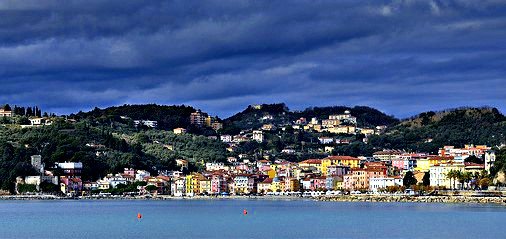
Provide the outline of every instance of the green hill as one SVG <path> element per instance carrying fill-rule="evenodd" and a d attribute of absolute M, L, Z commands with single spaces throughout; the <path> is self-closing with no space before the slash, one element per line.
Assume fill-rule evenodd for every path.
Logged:
<path fill-rule="evenodd" d="M 384 135 L 377 136 L 370 139 L 370 144 L 381 148 L 400 149 L 407 149 L 416 151 L 429 152 L 435 153 L 440 146 L 447 145 L 453 145 L 461 147 L 465 144 L 476 144 L 499 145 L 505 142 L 506 130 L 506 117 L 495 108 L 484 107 L 482 108 L 461 108 L 437 112 L 426 112 L 419 115 L 402 121 L 398 124 L 388 129 Z"/>
<path fill-rule="evenodd" d="M 290 111 L 284 103 L 280 103 L 278 104 L 261 104 L 263 105 L 250 106 L 243 111 L 225 120 L 227 126 L 236 130 L 253 129 L 258 128 L 267 123 L 272 123 L 280 125 L 288 124 L 302 117 L 306 118 L 308 120 L 314 117 L 321 119 L 326 119 L 329 115 L 342 114 L 349 109 L 351 115 L 357 117 L 357 125 L 360 127 L 372 127 L 380 125 L 390 125 L 398 123 L 400 121 L 392 116 L 387 115 L 376 109 L 364 106 L 347 107 L 343 106 L 317 107 L 308 108 L 303 111 Z M 263 116 L 272 116 L 272 119 L 271 119 Z"/>
<path fill-rule="evenodd" d="M 114 107 L 110 107 L 103 109 L 96 108 L 89 112 L 80 112 L 75 115 L 78 119 L 91 119 L 102 123 L 109 124 L 112 122 L 119 122 L 128 123 L 128 121 L 120 117 L 125 116 L 133 120 L 151 120 L 158 121 L 158 128 L 161 129 L 171 130 L 174 128 L 180 127 L 187 128 L 190 124 L 190 114 L 196 111 L 196 109 L 190 106 L 181 105 L 179 106 L 170 106 L 151 104 L 144 105 L 126 105 Z"/>
<path fill-rule="evenodd" d="M 308 108 L 303 111 L 299 112 L 294 112 L 293 115 L 296 118 L 304 117 L 309 120 L 314 117 L 321 119 L 328 118 L 329 115 L 342 114 L 346 111 L 350 111 L 352 116 L 357 117 L 357 125 L 360 127 L 372 127 L 380 125 L 391 125 L 399 122 L 400 121 L 393 116 L 390 116 L 376 109 L 370 107 L 364 106 L 356 106 L 352 107 L 340 106 L 331 106 L 327 107 L 314 107 Z"/>

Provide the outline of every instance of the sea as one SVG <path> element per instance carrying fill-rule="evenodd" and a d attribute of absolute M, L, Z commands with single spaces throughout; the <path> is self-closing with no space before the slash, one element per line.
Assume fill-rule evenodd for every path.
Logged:
<path fill-rule="evenodd" d="M 100 200 L 88 201 L 84 200 L 42 201 L 0 201 L 0 238 L 263 238 L 435 238 L 506 238 L 506 232 L 504 226 L 506 222 L 506 207 L 495 205 L 471 204 L 401 203 L 333 202 L 324 202 L 308 200 L 270 200 L 215 199 L 211 200 L 167 200 L 163 201 L 151 200 Z"/>

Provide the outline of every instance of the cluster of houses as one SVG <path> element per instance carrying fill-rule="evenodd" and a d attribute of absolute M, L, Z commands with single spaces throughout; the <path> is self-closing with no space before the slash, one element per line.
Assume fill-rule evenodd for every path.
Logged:
<path fill-rule="evenodd" d="M 439 155 L 429 155 L 421 153 L 409 153 L 397 151 L 382 151 L 374 153 L 373 157 L 332 156 L 321 159 L 308 159 L 298 163 L 283 161 L 272 162 L 264 159 L 253 162 L 247 160 L 239 161 L 230 159 L 228 163 L 206 163 L 204 171 L 185 174 L 180 171 L 159 172 L 159 176 L 152 176 L 148 171 L 125 168 L 122 173 L 108 175 L 95 182 L 82 182 L 80 175 L 83 167 L 82 163 L 76 162 L 67 162 L 54 164 L 61 172 L 59 177 L 53 176 L 52 172 L 46 171 L 39 155 L 32 156 L 32 165 L 41 174 L 37 176 L 29 176 L 22 179 L 18 179 L 18 183 L 35 184 L 38 188 L 42 181 L 59 185 L 62 192 L 69 195 L 75 195 L 94 190 L 108 190 L 117 187 L 121 184 L 126 185 L 141 181 L 146 182 L 144 186 L 139 186 L 136 193 L 148 193 L 147 187 L 152 184 L 155 189 L 149 193 L 167 194 L 178 197 L 187 196 L 232 194 L 236 195 L 251 194 L 267 194 L 271 192 L 332 191 L 362 191 L 377 192 L 391 186 L 403 186 L 403 174 L 409 171 L 413 172 L 417 181 L 421 183 L 425 173 L 430 173 L 430 186 L 445 188 L 452 188 L 451 182 L 447 175 L 450 170 L 466 171 L 480 174 L 483 170 L 488 171 L 495 161 L 495 154 L 488 146 L 479 146 L 467 145 L 463 148 L 456 148 L 452 146 L 446 146 L 440 149 Z M 468 163 L 464 160 L 470 156 L 485 158 L 485 164 Z M 189 165 L 185 159 L 176 161 L 183 169 Z"/>
<path fill-rule="evenodd" d="M 213 117 L 204 112 L 200 111 L 202 110 L 198 110 L 195 112 L 191 113 L 190 118 L 190 124 L 202 127 L 202 126 L 209 127 L 217 131 L 223 128 L 223 124 L 219 121 L 218 117 Z"/>
<path fill-rule="evenodd" d="M 275 120 L 274 116 L 268 114 L 262 115 L 258 120 L 264 123 L 257 129 L 244 130 L 236 135 L 231 135 L 225 134 L 219 136 L 219 139 L 229 145 L 228 150 L 233 152 L 236 145 L 248 141 L 256 141 L 260 143 L 264 142 L 266 133 L 275 132 L 279 130 L 284 131 L 289 127 L 295 130 L 301 130 L 320 133 L 325 132 L 336 134 L 343 134 L 352 135 L 361 134 L 365 135 L 364 142 L 367 142 L 367 137 L 373 134 L 378 134 L 386 128 L 385 126 L 378 126 L 374 128 L 359 128 L 357 125 L 357 118 L 351 115 L 351 112 L 347 110 L 342 114 L 331 115 L 326 119 L 321 120 L 317 118 L 313 118 L 309 121 L 305 118 L 300 118 L 292 122 L 281 125 L 277 125 L 273 123 Z M 351 143 L 351 139 L 341 137 L 321 136 L 313 143 L 318 143 L 322 145 L 321 151 L 329 153 L 334 149 L 333 145 L 346 144 Z M 282 153 L 287 154 L 295 154 L 297 151 L 293 148 L 288 147 L 288 148 L 282 150 Z M 181 129 L 175 129 L 173 133 L 181 133 Z"/>
<path fill-rule="evenodd" d="M 30 123 L 29 124 L 19 125 L 23 128 L 38 127 L 44 126 L 51 125 L 53 124 L 53 119 L 50 117 L 31 117 L 28 119 Z M 0 117 L 8 117 L 6 118 L 14 117 L 15 113 L 11 110 L 5 110 L 4 108 L 0 108 Z"/>

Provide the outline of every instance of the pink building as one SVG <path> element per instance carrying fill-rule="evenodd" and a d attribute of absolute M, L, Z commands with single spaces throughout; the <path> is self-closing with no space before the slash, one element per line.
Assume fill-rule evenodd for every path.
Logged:
<path fill-rule="evenodd" d="M 392 167 L 397 167 L 400 171 L 405 170 L 405 160 L 403 159 L 397 158 L 399 159 L 394 159 L 390 162 L 392 162 Z"/>
<path fill-rule="evenodd" d="M 319 189 L 323 189 L 326 188 L 326 177 L 316 177 L 312 178 L 307 178 L 303 180 L 303 189 L 313 191 L 315 191 Z"/>
<path fill-rule="evenodd" d="M 343 185 L 344 189 L 349 190 L 369 190 L 369 184 L 370 178 L 386 177 L 386 169 L 382 168 L 373 168 L 363 169 L 357 168 L 359 169 L 352 169 L 351 173 L 344 175 L 343 180 Z"/>
<path fill-rule="evenodd" d="M 228 191 L 227 184 L 227 180 L 220 174 L 213 174 L 211 177 L 211 193 L 214 194 L 218 194 L 222 192 L 226 192 Z"/>

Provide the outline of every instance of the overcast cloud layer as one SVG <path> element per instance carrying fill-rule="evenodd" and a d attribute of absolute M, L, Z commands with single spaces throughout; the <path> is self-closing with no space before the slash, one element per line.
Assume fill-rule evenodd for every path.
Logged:
<path fill-rule="evenodd" d="M 463 106 L 493 106 L 506 111 L 506 1 L 492 0 L 418 1 L 414 0 L 396 1 L 243 1 L 239 0 L 195 1 L 54 1 L 38 0 L 10 1 L 0 0 L 0 102 L 22 105 L 38 105 L 49 112 L 66 113 L 128 103 L 189 104 L 225 118 L 253 103 L 286 102 L 291 109 L 301 109 L 310 106 L 345 105 L 368 105 L 399 117 L 404 117 L 424 111 Z"/>

